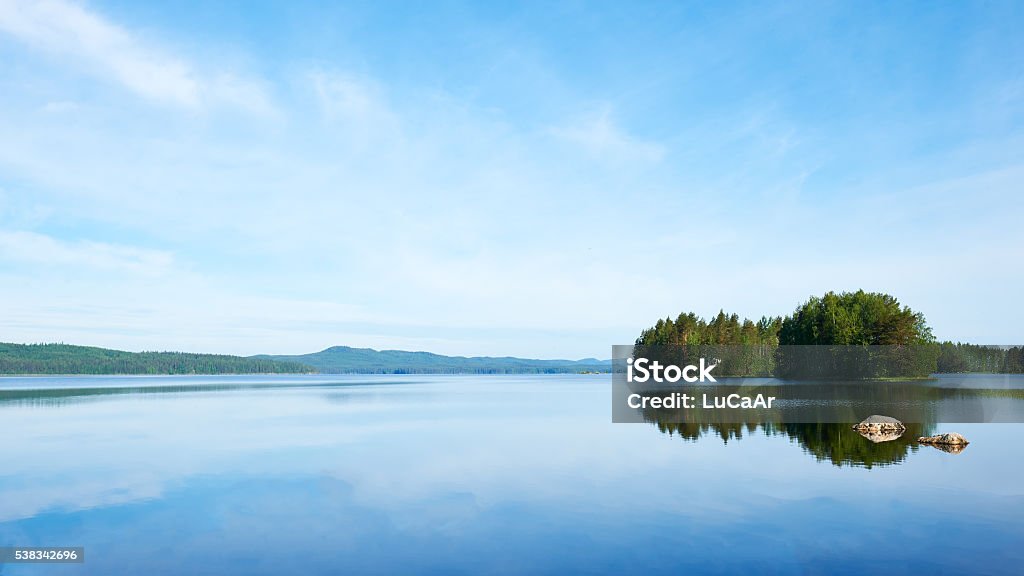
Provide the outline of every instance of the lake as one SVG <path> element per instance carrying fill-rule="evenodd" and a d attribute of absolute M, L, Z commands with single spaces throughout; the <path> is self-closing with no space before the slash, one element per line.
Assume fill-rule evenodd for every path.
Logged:
<path fill-rule="evenodd" d="M 922 424 L 897 441 L 874 444 L 845 425 L 796 425 L 772 429 L 743 425 L 695 428 L 669 423 L 612 424 L 610 376 L 308 376 L 0 378 L 0 546 L 84 546 L 85 563 L 61 565 L 5 564 L 0 574 L 266 574 L 723 574 L 756 572 L 767 574 L 958 573 L 1019 574 L 1024 561 L 1024 424 Z M 912 441 L 917 432 L 962 432 L 972 443 L 960 454 L 947 453 Z"/>

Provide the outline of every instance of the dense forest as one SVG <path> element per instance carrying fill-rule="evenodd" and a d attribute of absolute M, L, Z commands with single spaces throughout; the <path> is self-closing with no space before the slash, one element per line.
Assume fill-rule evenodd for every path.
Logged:
<path fill-rule="evenodd" d="M 961 343 L 943 342 L 939 347 L 937 366 L 937 373 L 1024 373 L 1024 347 L 1002 348 Z"/>
<path fill-rule="evenodd" d="M 261 358 L 248 358 L 239 356 L 169 352 L 147 352 L 135 353 L 92 347 L 57 344 L 18 344 L 0 343 L 0 374 L 188 374 L 288 373 L 306 373 L 314 371 L 310 367 L 294 362 L 285 362 Z"/>
<path fill-rule="evenodd" d="M 539 360 L 508 357 L 453 357 L 421 352 L 364 349 L 339 346 L 311 354 L 291 356 L 257 356 L 247 357 L 169 352 L 150 352 L 134 353 L 100 348 L 59 344 L 0 344 L 0 374 L 205 374 L 280 373 L 426 374 L 507 374 L 582 373 L 610 372 L 611 360 Z"/>
<path fill-rule="evenodd" d="M 637 346 L 744 346 L 745 361 L 726 363 L 725 369 L 733 368 L 732 375 L 759 375 L 776 374 L 782 367 L 778 346 L 822 345 L 827 346 L 890 346 L 888 354 L 900 354 L 899 358 L 885 360 L 898 363 L 906 374 L 989 372 L 1000 373 L 1024 373 L 1024 347 L 1002 348 L 947 342 L 936 342 L 923 314 L 901 305 L 897 299 L 887 294 L 858 291 L 841 293 L 830 292 L 821 297 L 811 297 L 786 317 L 764 316 L 755 321 L 722 311 L 709 321 L 691 313 L 681 313 L 675 318 L 660 319 L 654 326 L 643 331 L 636 341 Z M 857 363 L 863 363 L 863 356 L 856 356 Z M 800 354 L 809 354 L 805 348 Z"/>

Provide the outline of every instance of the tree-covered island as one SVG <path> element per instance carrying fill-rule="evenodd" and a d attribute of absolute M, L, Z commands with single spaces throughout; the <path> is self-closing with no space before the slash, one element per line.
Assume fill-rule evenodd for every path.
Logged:
<path fill-rule="evenodd" d="M 738 376 L 822 377 L 820 373 L 800 373 L 815 359 L 828 355 L 832 366 L 840 366 L 838 373 L 859 377 L 923 377 L 933 373 L 956 373 L 977 372 L 1024 373 L 1024 347 L 1001 348 L 949 342 L 937 343 L 923 314 L 903 305 L 892 295 L 860 291 L 827 294 L 808 299 L 787 316 L 764 316 L 756 321 L 722 311 L 708 321 L 691 312 L 663 319 L 641 333 L 634 344 L 641 347 L 672 346 L 688 348 L 698 355 L 711 350 L 726 357 L 719 373 Z"/>

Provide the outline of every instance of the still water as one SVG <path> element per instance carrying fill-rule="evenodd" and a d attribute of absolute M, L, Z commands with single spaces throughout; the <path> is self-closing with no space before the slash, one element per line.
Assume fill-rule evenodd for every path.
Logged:
<path fill-rule="evenodd" d="M 3 576 L 23 574 L 498 574 L 861 573 L 865 572 L 1020 574 L 1024 559 L 1024 424 L 924 424 L 895 442 L 874 444 L 843 425 L 793 426 L 775 429 L 745 426 L 694 429 L 656 422 L 611 424 L 610 376 L 318 376 L 0 378 L 0 546 L 84 546 L 86 562 L 66 565 L 0 565 Z M 972 443 L 958 455 L 918 445 L 908 436 L 931 431 L 963 433 Z"/>

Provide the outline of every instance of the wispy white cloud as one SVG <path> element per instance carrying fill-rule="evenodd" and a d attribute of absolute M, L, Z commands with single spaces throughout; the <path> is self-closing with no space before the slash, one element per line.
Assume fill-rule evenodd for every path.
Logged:
<path fill-rule="evenodd" d="M 221 103 L 240 107 L 250 112 L 267 112 L 270 108 L 269 98 L 259 83 L 222 73 L 204 76 L 189 61 L 155 45 L 139 35 L 112 22 L 78 4 L 57 0 L 0 0 L 0 29 L 30 46 L 75 63 L 96 75 L 108 78 L 139 95 L 157 102 L 190 108 L 212 103 Z"/>
<path fill-rule="evenodd" d="M 663 146 L 655 142 L 640 139 L 629 134 L 615 123 L 610 106 L 604 105 L 597 111 L 586 115 L 567 125 L 552 128 L 551 132 L 556 136 L 581 147 L 590 154 L 606 160 L 623 163 L 641 162 L 654 163 L 661 161 L 666 151 Z"/>
<path fill-rule="evenodd" d="M 16 0 L 1 0 L 0 5 L 0 29 L 33 46 L 63 57 L 70 57 L 90 66 L 95 72 L 110 76 L 141 95 L 161 101 L 190 106 L 199 104 L 201 86 L 188 64 L 180 59 L 156 50 L 127 31 L 78 5 L 57 0 L 24 1 Z"/>
<path fill-rule="evenodd" d="M 383 90 L 379 84 L 370 78 L 334 71 L 316 70 L 309 75 L 322 115 L 330 122 L 339 124 L 344 127 L 348 135 L 356 139 L 364 141 L 371 139 L 376 141 L 401 137 L 401 120 L 388 104 Z"/>
<path fill-rule="evenodd" d="M 52 267 L 104 270 L 117 270 L 154 276 L 167 273 L 175 261 L 172 254 L 165 251 L 140 249 L 135 247 L 84 240 L 71 242 L 54 238 L 47 235 L 26 231 L 0 231 L 0 261 L 34 264 Z"/>

